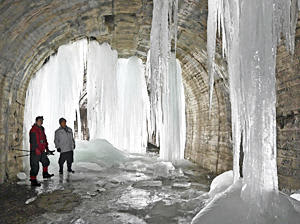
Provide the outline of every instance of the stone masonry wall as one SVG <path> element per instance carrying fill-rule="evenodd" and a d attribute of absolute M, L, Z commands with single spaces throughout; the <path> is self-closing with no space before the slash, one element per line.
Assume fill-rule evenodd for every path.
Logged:
<path fill-rule="evenodd" d="M 295 53 L 293 57 L 286 50 L 284 45 L 280 46 L 278 50 L 276 71 L 277 77 L 277 157 L 278 169 L 279 185 L 282 190 L 288 191 L 300 189 L 300 16 L 299 14 L 296 32 L 295 49 Z"/>

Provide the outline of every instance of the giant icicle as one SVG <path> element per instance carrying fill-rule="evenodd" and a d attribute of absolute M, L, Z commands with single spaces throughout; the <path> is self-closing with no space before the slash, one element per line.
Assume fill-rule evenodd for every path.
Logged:
<path fill-rule="evenodd" d="M 170 0 L 166 1 L 154 0 L 154 6 L 151 33 L 150 64 L 150 74 L 148 78 L 150 83 L 151 121 L 149 128 L 149 134 L 156 137 L 156 144 L 160 146 L 160 158 L 172 161 L 183 159 L 184 155 L 185 137 L 185 120 L 184 99 L 180 65 L 176 58 L 177 23 L 178 0 Z M 172 47 L 172 39 L 174 43 Z"/>
<path fill-rule="evenodd" d="M 239 166 L 240 144 L 242 140 L 244 154 L 243 173 L 243 183 L 242 198 L 246 201 L 257 204 L 259 208 L 266 209 L 269 192 L 278 192 L 278 185 L 276 159 L 276 112 L 275 108 L 276 98 L 275 79 L 276 51 L 282 32 L 288 49 L 293 53 L 294 47 L 295 26 L 297 15 L 297 0 L 250 0 L 209 0 L 208 33 L 208 47 L 209 70 L 212 81 L 214 74 L 214 61 L 216 34 L 217 28 L 222 31 L 223 52 L 225 53 L 228 63 L 232 117 L 232 124 L 234 155 L 234 181 L 239 180 Z M 212 88 L 213 81 L 209 84 Z"/>
<path fill-rule="evenodd" d="M 144 66 L 141 60 L 135 57 L 127 59 L 118 59 L 118 55 L 107 43 L 100 45 L 94 41 L 89 43 L 87 59 L 87 97 L 88 125 L 91 139 L 103 138 L 107 140 L 116 147 L 123 150 L 134 153 L 146 153 L 148 135 L 147 130 L 147 122 L 149 115 L 149 102 L 146 85 Z"/>

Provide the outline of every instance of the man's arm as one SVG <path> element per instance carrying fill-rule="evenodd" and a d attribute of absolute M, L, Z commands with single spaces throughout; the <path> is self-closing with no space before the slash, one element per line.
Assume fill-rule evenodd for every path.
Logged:
<path fill-rule="evenodd" d="M 30 137 L 30 141 L 29 141 L 32 147 L 32 148 L 30 149 L 34 151 L 37 147 L 38 148 L 37 140 L 36 137 L 36 133 L 32 132 L 31 131 L 29 135 Z"/>
<path fill-rule="evenodd" d="M 55 133 L 54 144 L 55 142 L 55 148 L 58 148 L 56 149 L 60 148 L 59 141 L 60 143 L 59 139 L 59 135 L 57 130 Z"/>
<path fill-rule="evenodd" d="M 74 136 L 72 129 L 71 130 L 72 135 L 73 147 L 74 145 L 73 149 L 77 148 L 76 147 L 75 143 Z"/>
<path fill-rule="evenodd" d="M 43 129 L 45 137 L 46 151 L 49 151 L 47 138 L 44 127 Z"/>

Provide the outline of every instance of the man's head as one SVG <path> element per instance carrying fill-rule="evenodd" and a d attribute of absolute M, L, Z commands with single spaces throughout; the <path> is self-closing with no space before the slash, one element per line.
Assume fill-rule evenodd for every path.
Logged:
<path fill-rule="evenodd" d="M 66 126 L 66 119 L 62 118 L 60 118 L 59 121 L 60 126 L 63 128 L 67 127 Z"/>
<path fill-rule="evenodd" d="M 37 117 L 36 118 L 36 125 L 40 126 L 38 127 L 42 126 L 44 118 L 43 120 L 43 116 L 39 116 Z"/>

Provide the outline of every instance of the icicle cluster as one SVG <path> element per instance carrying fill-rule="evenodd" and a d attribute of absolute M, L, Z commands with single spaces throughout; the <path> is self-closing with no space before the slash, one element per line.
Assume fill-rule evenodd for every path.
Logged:
<path fill-rule="evenodd" d="M 208 31 L 208 64 L 210 76 L 210 93 L 212 89 L 214 73 L 214 63 L 216 44 L 216 30 L 222 31 L 222 40 L 223 52 L 226 56 L 228 63 L 232 119 L 233 144 L 234 148 L 234 181 L 238 180 L 240 176 L 239 170 L 240 150 L 241 142 L 244 153 L 243 172 L 243 181 L 244 185 L 242 193 L 243 199 L 256 204 L 263 209 L 269 206 L 270 200 L 266 192 L 277 192 L 278 186 L 276 159 L 276 112 L 275 108 L 276 98 L 275 79 L 276 51 L 282 33 L 288 50 L 294 52 L 294 40 L 298 9 L 296 0 L 253 0 L 249 1 L 243 0 L 209 0 Z"/>
<path fill-rule="evenodd" d="M 74 131 L 74 122 L 76 119 L 76 110 L 79 117 L 79 100 L 83 82 L 84 64 L 86 52 L 87 40 L 82 40 L 74 43 L 62 46 L 58 50 L 57 55 L 51 56 L 49 61 L 40 69 L 30 81 L 26 95 L 23 130 L 24 134 L 23 145 L 25 150 L 29 150 L 29 131 L 34 123 L 35 121 L 35 117 L 42 115 L 44 116 L 44 125 L 50 148 L 54 148 L 54 132 L 59 126 L 59 118 L 64 117 L 67 121 L 67 125 L 71 127 Z M 79 128 L 78 132 L 81 133 L 80 128 L 81 126 L 79 118 L 78 129 Z"/>
<path fill-rule="evenodd" d="M 183 159 L 183 155 L 185 142 L 185 117 L 184 96 L 181 75 L 181 71 L 179 63 L 176 59 L 177 24 L 178 0 L 170 0 L 166 1 L 154 0 L 154 4 L 151 34 L 151 38 L 150 59 L 147 64 L 150 66 L 148 78 L 150 87 L 151 118 L 149 128 L 149 137 L 155 136 L 156 144 L 160 146 L 160 157 L 165 160 L 176 161 L 174 160 Z"/>
<path fill-rule="evenodd" d="M 112 50 L 108 44 L 104 44 L 100 45 L 96 42 L 91 42 L 88 47 L 87 64 L 87 95 L 88 101 L 87 105 L 88 117 L 88 125 L 91 139 L 101 138 L 107 140 L 115 146 L 120 149 L 135 153 L 142 153 L 146 152 L 148 136 L 147 127 L 147 122 L 149 115 L 149 102 L 144 71 L 145 70 L 141 60 L 135 57 L 127 59 L 118 59 L 117 52 Z"/>
<path fill-rule="evenodd" d="M 24 119 L 24 148 L 28 149 L 28 134 L 35 117 L 39 115 L 43 115 L 45 119 L 44 124 L 50 145 L 53 143 L 54 131 L 59 127 L 58 120 L 61 117 L 66 117 L 68 124 L 74 131 L 74 124 L 77 110 L 77 118 L 80 118 L 79 101 L 81 92 L 83 88 L 83 80 L 84 68 L 87 72 L 87 99 L 88 125 L 91 139 L 102 138 L 107 140 L 120 149 L 130 152 L 141 153 L 146 151 L 148 135 L 147 128 L 147 121 L 150 113 L 145 76 L 144 66 L 141 60 L 135 57 L 127 59 L 118 59 L 118 54 L 107 44 L 99 45 L 97 41 L 88 42 L 85 39 L 71 44 L 59 47 L 57 55 L 51 57 L 48 63 L 42 67 L 31 81 L 28 88 L 26 100 Z M 80 119 L 78 119 L 78 133 L 81 133 L 80 126 L 81 128 Z"/>

